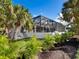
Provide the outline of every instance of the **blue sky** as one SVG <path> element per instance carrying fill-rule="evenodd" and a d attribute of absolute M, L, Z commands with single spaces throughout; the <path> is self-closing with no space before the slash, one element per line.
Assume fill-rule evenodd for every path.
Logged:
<path fill-rule="evenodd" d="M 64 4 L 65 0 L 13 0 L 13 4 L 19 4 L 25 7 L 26 8 L 28 8 L 30 13 L 33 15 L 31 16 L 36 16 L 41 14 L 42 15 L 43 15 L 52 19 L 55 19 L 61 11 L 61 10 L 63 6 L 63 2 Z"/>

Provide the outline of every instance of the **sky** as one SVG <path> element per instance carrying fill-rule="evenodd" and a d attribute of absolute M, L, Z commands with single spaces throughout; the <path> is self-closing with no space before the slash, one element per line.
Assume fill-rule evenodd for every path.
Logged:
<path fill-rule="evenodd" d="M 26 9 L 27 7 L 29 11 L 32 15 L 34 17 L 38 15 L 42 15 L 47 17 L 51 19 L 54 19 L 59 16 L 57 15 L 60 13 L 63 6 L 63 2 L 64 4 L 65 0 L 13 0 L 13 4 L 18 4 L 24 6 Z"/>

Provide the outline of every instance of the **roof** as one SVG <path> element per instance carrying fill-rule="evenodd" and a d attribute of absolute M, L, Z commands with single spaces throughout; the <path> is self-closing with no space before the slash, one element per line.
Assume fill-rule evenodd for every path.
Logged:
<path fill-rule="evenodd" d="M 39 16 L 33 17 L 34 22 L 35 20 L 46 20 L 52 22 L 56 22 L 54 20 L 50 19 L 47 17 L 41 15 L 37 15 Z M 38 19 L 38 18 L 39 18 L 40 19 Z"/>
<path fill-rule="evenodd" d="M 33 17 L 33 19 L 34 23 L 37 19 L 38 22 L 42 20 L 45 20 L 49 22 L 54 22 L 54 23 L 59 25 L 64 26 L 63 24 L 55 21 L 47 17 L 41 15 L 37 15 L 39 16 Z"/>

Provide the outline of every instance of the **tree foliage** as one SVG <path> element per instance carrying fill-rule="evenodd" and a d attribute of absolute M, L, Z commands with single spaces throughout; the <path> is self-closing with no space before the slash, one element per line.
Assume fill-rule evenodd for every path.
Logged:
<path fill-rule="evenodd" d="M 61 35 L 59 34 L 58 33 L 52 36 L 53 35 L 46 35 L 44 39 L 42 40 L 37 39 L 34 35 L 32 38 L 18 41 L 9 41 L 9 40 L 6 36 L 0 35 L 0 59 L 2 58 L 3 59 L 17 59 L 19 57 L 21 59 L 22 59 L 23 55 L 25 58 L 26 59 L 35 59 L 35 55 L 36 57 L 40 52 L 45 51 L 50 51 L 48 50 L 55 47 L 54 43 L 55 44 L 59 44 L 57 43 L 65 42 L 69 37 L 73 36 L 74 33 L 72 32 L 68 32 Z"/>
<path fill-rule="evenodd" d="M 72 32 L 66 32 L 62 34 L 61 35 L 57 33 L 54 35 L 46 35 L 44 38 L 43 42 L 42 43 L 42 47 L 44 48 L 41 48 L 45 51 L 50 51 L 48 50 L 55 47 L 55 43 L 56 44 L 60 43 L 65 42 L 76 33 Z"/>
<path fill-rule="evenodd" d="M 0 59 L 10 59 L 8 57 L 4 56 L 0 56 Z"/>
<path fill-rule="evenodd" d="M 17 59 L 18 57 L 22 59 L 22 58 L 24 54 L 25 59 L 31 59 L 35 58 L 36 55 L 40 52 L 42 48 L 41 49 L 42 45 L 41 41 L 37 40 L 36 37 L 33 37 L 31 38 L 27 41 L 21 40 L 23 41 L 18 41 L 12 42 L 14 41 L 10 41 L 5 37 L 7 36 L 2 36 L 1 34 L 0 39 L 0 59 Z"/>
<path fill-rule="evenodd" d="M 73 23 L 72 27 L 73 31 L 77 33 L 78 35 L 79 33 L 79 29 L 78 31 L 79 27 L 79 0 L 68 0 L 68 1 L 64 3 L 62 11 L 63 17 L 64 20 L 70 22 L 72 25 Z"/>
<path fill-rule="evenodd" d="M 25 49 L 26 54 L 25 52 L 24 54 L 26 58 L 27 59 L 35 59 L 35 56 L 38 55 L 39 52 L 41 52 L 42 46 L 41 40 L 40 42 L 34 35 L 29 42 L 28 40 L 26 43 L 26 51 Z"/>
<path fill-rule="evenodd" d="M 11 27 L 12 28 L 17 28 L 17 26 L 25 26 L 28 30 L 32 30 L 33 24 L 31 15 L 28 10 L 29 9 L 26 9 L 22 6 L 18 5 L 14 5 L 12 4 L 12 0 L 0 0 L 0 28 L 4 28 L 1 30 L 5 30 L 6 27 L 9 31 Z"/>
<path fill-rule="evenodd" d="M 53 48 L 55 43 L 56 43 L 55 39 L 56 38 L 50 35 L 46 35 L 44 38 L 43 43 L 43 47 L 42 45 L 43 49 L 43 50 L 47 51 L 51 48 Z"/>

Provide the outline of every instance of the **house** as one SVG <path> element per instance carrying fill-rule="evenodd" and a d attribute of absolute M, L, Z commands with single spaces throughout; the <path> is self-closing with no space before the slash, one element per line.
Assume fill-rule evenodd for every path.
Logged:
<path fill-rule="evenodd" d="M 53 31 L 64 32 L 65 30 L 65 26 L 64 25 L 53 20 L 41 15 L 34 17 L 33 20 L 34 24 L 35 24 L 33 29 L 35 33 L 36 32 L 55 32 Z"/>
<path fill-rule="evenodd" d="M 47 34 L 52 35 L 57 32 L 59 32 L 60 33 L 65 31 L 65 26 L 60 23 L 57 22 L 44 16 L 40 15 L 33 18 L 34 25 L 33 30 L 32 32 L 28 32 L 26 29 L 22 29 L 22 26 L 18 26 L 16 30 L 17 31 L 13 30 L 10 32 L 11 36 L 11 38 L 17 40 L 17 39 L 21 39 L 31 37 L 34 35 L 38 38 L 45 38 L 43 37 Z M 14 35 L 11 33 L 15 33 L 15 35 Z M 23 30 L 23 31 L 22 32 L 22 30 Z M 13 36 L 12 37 L 12 35 L 13 35 Z"/>

